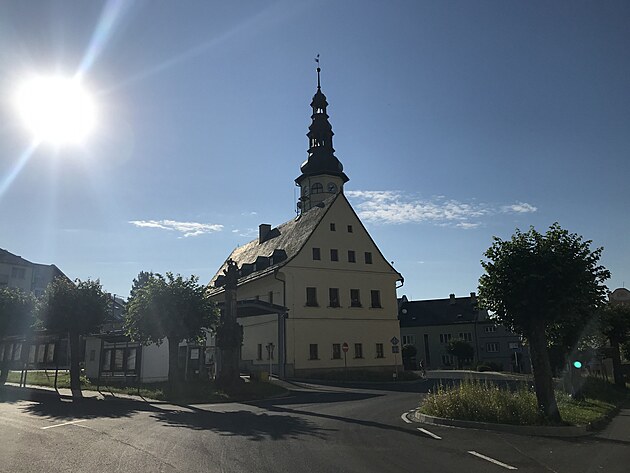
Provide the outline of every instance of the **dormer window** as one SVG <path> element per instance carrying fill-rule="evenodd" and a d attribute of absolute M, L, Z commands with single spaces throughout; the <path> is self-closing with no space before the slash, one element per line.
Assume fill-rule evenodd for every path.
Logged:
<path fill-rule="evenodd" d="M 320 183 L 316 183 L 311 186 L 311 194 L 315 194 L 322 193 L 323 191 L 323 185 Z"/>

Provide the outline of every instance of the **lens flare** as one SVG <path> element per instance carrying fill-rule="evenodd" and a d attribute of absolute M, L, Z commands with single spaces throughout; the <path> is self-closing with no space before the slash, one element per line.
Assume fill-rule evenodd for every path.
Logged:
<path fill-rule="evenodd" d="M 96 121 L 96 110 L 94 102 L 89 94 L 84 88 L 78 78 L 48 77 L 36 77 L 27 81 L 19 87 L 15 99 L 15 104 L 20 117 L 27 128 L 33 135 L 36 140 L 56 145 L 81 143 L 93 131 Z"/>

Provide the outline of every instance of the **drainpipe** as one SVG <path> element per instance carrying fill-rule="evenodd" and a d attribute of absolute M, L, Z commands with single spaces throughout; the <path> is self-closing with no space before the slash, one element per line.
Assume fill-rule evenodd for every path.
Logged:
<path fill-rule="evenodd" d="M 286 320 L 287 316 L 286 307 L 286 280 L 280 279 L 277 277 L 278 273 L 278 269 L 276 269 L 273 274 L 275 279 L 283 283 L 283 306 L 285 310 L 282 314 L 278 314 L 279 318 L 278 337 L 278 377 L 283 379 L 286 375 Z"/>

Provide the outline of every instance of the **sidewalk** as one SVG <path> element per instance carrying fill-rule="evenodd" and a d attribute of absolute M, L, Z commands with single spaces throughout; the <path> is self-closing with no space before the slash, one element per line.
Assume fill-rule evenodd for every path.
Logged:
<path fill-rule="evenodd" d="M 625 443 L 630 445 L 630 405 L 626 403 L 625 407 L 621 408 L 619 412 L 602 431 L 598 432 L 594 437 L 596 438 L 619 442 Z"/>
<path fill-rule="evenodd" d="M 469 379 L 492 380 L 515 380 L 526 381 L 532 379 L 533 376 L 529 374 L 523 374 L 503 372 L 498 372 L 490 371 L 480 372 L 468 370 L 426 370 L 426 379 Z"/>

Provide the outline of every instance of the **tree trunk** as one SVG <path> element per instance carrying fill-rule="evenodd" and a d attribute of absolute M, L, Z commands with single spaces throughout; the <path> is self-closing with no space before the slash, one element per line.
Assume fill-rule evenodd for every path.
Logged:
<path fill-rule="evenodd" d="M 80 338 L 78 333 L 74 332 L 69 332 L 70 352 L 70 385 L 73 399 L 82 399 L 82 394 L 80 382 L 80 366 L 79 362 L 80 356 Z"/>
<path fill-rule="evenodd" d="M 531 331 L 527 336 L 530 346 L 530 351 L 532 366 L 534 377 L 535 390 L 539 412 L 544 421 L 548 422 L 557 423 L 561 423 L 561 418 L 556 401 L 547 344 L 544 322 L 540 321 L 535 321 L 532 325 Z"/>
<path fill-rule="evenodd" d="M 625 387 L 625 383 L 624 376 L 622 370 L 621 358 L 620 353 L 620 344 L 618 338 L 613 336 L 614 337 L 610 337 L 611 349 L 612 347 L 611 354 L 613 369 L 613 376 L 615 385 L 622 387 Z"/>
<path fill-rule="evenodd" d="M 179 344 L 180 340 L 176 340 L 168 337 L 169 366 L 168 367 L 168 381 L 170 389 L 173 391 L 177 385 L 179 380 L 178 356 Z"/>
<path fill-rule="evenodd" d="M 3 360 L 0 364 L 0 386 L 4 385 L 5 384 L 8 377 L 9 371 L 9 363 L 5 360 Z"/>

